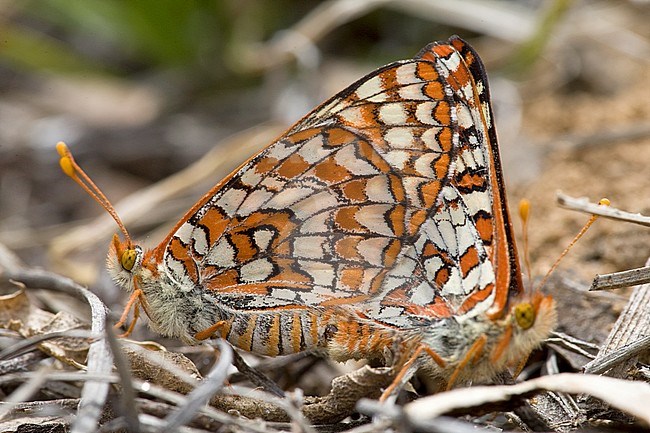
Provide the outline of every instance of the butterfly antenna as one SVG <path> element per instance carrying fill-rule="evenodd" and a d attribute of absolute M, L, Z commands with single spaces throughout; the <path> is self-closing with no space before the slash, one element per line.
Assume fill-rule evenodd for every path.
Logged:
<path fill-rule="evenodd" d="M 569 251 L 576 243 L 586 232 L 591 226 L 598 218 L 598 215 L 592 214 L 590 218 L 587 222 L 569 244 L 560 255 L 555 262 L 551 267 L 542 280 L 537 288 L 537 292 L 544 286 L 550 276 L 555 270 L 558 266 L 561 261 L 566 255 Z M 602 198 L 599 202 L 599 205 L 605 206 L 609 206 L 611 204 L 610 200 L 606 198 Z"/>
<path fill-rule="evenodd" d="M 70 150 L 64 142 L 58 142 L 56 146 L 57 151 L 60 157 L 60 165 L 63 172 L 72 179 L 80 186 L 97 202 L 108 212 L 115 221 L 123 234 L 128 244 L 131 245 L 132 241 L 123 223 L 119 217 L 116 211 L 110 202 L 97 186 L 76 162 Z"/>
<path fill-rule="evenodd" d="M 529 251 L 528 223 L 529 222 L 530 206 L 531 206 L 530 201 L 526 199 L 522 199 L 519 203 L 519 215 L 522 222 L 522 227 L 523 253 L 524 263 L 528 280 L 530 282 L 532 281 L 530 260 Z"/>

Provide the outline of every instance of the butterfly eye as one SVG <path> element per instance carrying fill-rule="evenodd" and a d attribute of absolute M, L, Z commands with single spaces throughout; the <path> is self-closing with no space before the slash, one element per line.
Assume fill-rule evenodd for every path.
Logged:
<path fill-rule="evenodd" d="M 138 251 L 135 249 L 126 249 L 122 254 L 120 259 L 121 265 L 125 270 L 130 271 L 132 270 L 138 258 Z"/>
<path fill-rule="evenodd" d="M 536 314 L 533 305 L 527 302 L 519 304 L 515 306 L 514 313 L 516 322 L 522 329 L 526 330 L 533 326 L 535 319 Z"/>

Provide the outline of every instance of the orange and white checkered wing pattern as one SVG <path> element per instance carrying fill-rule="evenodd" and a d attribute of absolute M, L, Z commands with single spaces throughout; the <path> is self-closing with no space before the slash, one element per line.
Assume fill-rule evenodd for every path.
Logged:
<path fill-rule="evenodd" d="M 205 284 L 220 294 L 262 295 L 259 301 L 266 307 L 296 303 L 316 305 L 333 297 L 367 295 L 380 287 L 386 269 L 392 268 L 440 201 L 441 188 L 450 181 L 450 165 L 457 138 L 453 125 L 452 107 L 435 67 L 431 62 L 412 60 L 389 65 L 364 78 L 319 108 L 223 182 L 178 229 L 166 246 L 165 261 L 171 276 L 181 284 Z"/>
<path fill-rule="evenodd" d="M 454 148 L 450 182 L 444 184 L 439 197 L 439 205 L 433 208 L 411 244 L 409 251 L 404 251 L 400 264 L 391 271 L 383 285 L 383 292 L 368 302 L 366 314 L 379 321 L 402 328 L 426 325 L 437 319 L 465 314 L 476 315 L 490 310 L 498 313 L 504 309 L 509 297 L 519 294 L 522 290 L 521 275 L 506 202 L 485 72 L 476 53 L 460 39 L 453 39 L 446 43 L 434 43 L 422 50 L 418 57 L 435 63 L 446 88 L 451 93 L 453 120 L 452 129 L 459 135 Z"/>
<path fill-rule="evenodd" d="M 399 328 L 464 313 L 479 306 L 483 311 L 495 301 L 495 263 L 502 259 L 498 251 L 508 246 L 509 227 L 501 234 L 493 209 L 504 204 L 496 145 L 489 107 L 483 80 L 482 67 L 461 40 L 427 46 L 416 58 L 381 67 L 324 103 L 208 193 L 179 224 L 176 230 L 159 248 L 163 272 L 176 286 L 195 291 L 206 301 L 196 308 L 215 309 L 215 316 L 231 320 L 229 331 L 237 344 L 247 332 L 244 348 L 264 353 L 286 353 L 316 344 L 326 316 L 346 310 L 387 328 Z M 277 317 L 291 310 L 301 312 L 286 329 L 274 324 Z M 281 334 L 273 341 L 283 347 L 273 352 L 264 333 Z M 249 316 L 238 325 L 231 321 L 244 314 Z M 257 349 L 251 333 L 259 333 Z"/>

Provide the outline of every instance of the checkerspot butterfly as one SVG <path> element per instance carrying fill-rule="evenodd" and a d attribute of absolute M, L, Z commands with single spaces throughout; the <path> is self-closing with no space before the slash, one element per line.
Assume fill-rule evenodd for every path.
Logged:
<path fill-rule="evenodd" d="M 414 58 L 389 64 L 365 76 L 312 111 L 278 139 L 224 179 L 195 204 L 156 248 L 146 251 L 132 241 L 106 198 L 80 169 L 63 143 L 58 146 L 63 170 L 81 184 L 115 217 L 126 239 L 113 238 L 107 264 L 117 284 L 132 293 L 127 309 L 142 307 L 155 331 L 192 343 L 218 335 L 244 350 L 272 357 L 312 349 L 336 359 L 383 359 L 387 350 L 403 365 L 414 365 L 427 371 L 430 377 L 444 385 L 488 377 L 523 358 L 547 336 L 556 321 L 552 298 L 524 292 L 506 199 L 486 75 L 477 53 L 459 37 L 447 41 L 429 44 Z"/>

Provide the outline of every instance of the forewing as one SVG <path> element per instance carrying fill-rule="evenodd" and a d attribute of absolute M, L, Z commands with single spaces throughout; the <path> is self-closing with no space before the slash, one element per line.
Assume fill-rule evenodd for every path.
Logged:
<path fill-rule="evenodd" d="M 458 37 L 450 39 L 450 45 L 462 58 L 461 67 L 449 76 L 448 81 L 462 102 L 458 115 L 461 138 L 461 147 L 456 162 L 456 168 L 453 183 L 463 195 L 470 216 L 487 251 L 495 273 L 494 288 L 473 294 L 462 304 L 461 311 L 469 311 L 474 308 L 478 302 L 491 306 L 490 313 L 496 315 L 502 314 L 510 297 L 519 295 L 523 290 L 520 265 L 508 207 L 496 133 L 494 126 L 487 75 L 479 56 L 469 45 Z M 449 71 L 454 71 L 455 60 L 449 64 Z M 488 295 L 493 296 L 495 301 L 484 302 Z"/>
<path fill-rule="evenodd" d="M 521 292 L 521 275 L 506 202 L 486 74 L 478 56 L 465 42 L 456 37 L 445 43 L 433 43 L 421 51 L 418 57 L 436 64 L 446 89 L 451 93 L 453 128 L 458 134 L 457 147 L 454 152 L 451 181 L 443 186 L 440 197 L 441 202 L 422 225 L 414 241 L 385 279 L 381 294 L 364 303 L 364 314 L 382 323 L 402 327 L 429 325 L 433 321 L 444 317 L 479 314 L 488 311 L 496 315 L 502 312 L 509 296 Z"/>
<path fill-rule="evenodd" d="M 458 149 L 458 134 L 451 90 L 441 76 L 437 62 L 414 59 L 388 65 L 368 75 L 313 111 L 278 140 L 233 173 L 207 195 L 191 211 L 164 245 L 164 270 L 182 287 L 200 286 L 211 289 L 220 302 L 237 309 L 293 308 L 342 304 L 362 305 L 385 291 L 385 280 L 413 248 L 414 241 L 421 238 L 424 225 L 431 220 L 442 203 L 442 191 L 452 180 L 451 166 Z"/>

